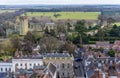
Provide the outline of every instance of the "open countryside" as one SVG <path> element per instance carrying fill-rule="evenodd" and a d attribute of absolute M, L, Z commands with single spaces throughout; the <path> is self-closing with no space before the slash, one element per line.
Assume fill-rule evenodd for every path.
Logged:
<path fill-rule="evenodd" d="M 27 16 L 49 16 L 53 19 L 55 20 L 56 19 L 81 19 L 92 20 L 96 20 L 101 13 L 99 12 L 27 12 L 27 14 L 26 12 Z M 58 15 L 56 18 L 55 15 Z"/>
<path fill-rule="evenodd" d="M 16 10 L 0 10 L 0 14 L 1 13 L 13 12 L 18 11 Z"/>

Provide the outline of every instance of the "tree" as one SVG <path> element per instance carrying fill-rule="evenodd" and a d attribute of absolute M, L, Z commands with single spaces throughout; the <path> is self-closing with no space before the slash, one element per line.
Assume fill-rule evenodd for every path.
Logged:
<path fill-rule="evenodd" d="M 107 17 L 102 15 L 102 14 L 98 16 L 98 20 L 100 20 L 100 26 L 102 26 L 104 21 L 106 21 Z"/>
<path fill-rule="evenodd" d="M 57 25 L 57 31 L 58 33 L 63 32 L 61 33 L 66 33 L 66 27 L 65 29 L 64 25 L 59 25 L 61 24 Z"/>
<path fill-rule="evenodd" d="M 67 39 L 75 44 L 79 43 L 80 38 L 79 33 L 75 32 L 71 32 L 71 34 L 69 34 L 67 38 L 69 38 Z"/>
<path fill-rule="evenodd" d="M 25 41 L 29 41 L 33 43 L 35 43 L 36 42 L 35 37 L 33 33 L 34 32 L 30 32 L 30 30 L 25 36 L 25 38 L 24 36 Z"/>
<path fill-rule="evenodd" d="M 110 49 L 109 53 L 108 51 L 108 55 L 111 57 L 114 57 L 115 55 L 115 51 L 113 49 Z"/>
<path fill-rule="evenodd" d="M 67 31 L 70 32 L 72 30 L 70 28 L 73 26 L 68 22 L 67 25 Z"/>
<path fill-rule="evenodd" d="M 66 51 L 71 54 L 73 54 L 75 49 L 75 45 L 71 42 L 69 41 L 67 42 L 63 45 L 61 46 L 64 46 L 60 48 L 61 53 L 62 51 Z"/>
<path fill-rule="evenodd" d="M 85 36 L 83 40 L 83 36 L 87 34 L 84 32 L 87 32 L 87 29 L 85 25 L 85 21 L 83 20 L 81 21 L 77 21 L 75 25 L 75 32 L 76 30 L 79 34 L 80 39 L 80 43 L 82 46 L 82 39 L 83 41 L 86 37 Z"/>
<path fill-rule="evenodd" d="M 41 48 L 42 52 L 46 52 L 44 51 L 50 52 L 57 51 L 61 46 L 62 45 L 64 44 L 56 38 L 52 37 L 45 37 L 41 39 L 39 43 L 41 46 Z"/>
<path fill-rule="evenodd" d="M 87 30 L 86 26 L 85 25 L 85 21 L 83 20 L 81 21 L 77 21 L 77 23 L 75 25 L 75 29 L 77 32 L 82 34 L 86 32 Z"/>
<path fill-rule="evenodd" d="M 107 27 L 111 26 L 111 23 L 114 23 L 116 21 L 112 18 L 111 17 L 107 18 Z"/>
<path fill-rule="evenodd" d="M 17 49 L 20 50 L 21 48 L 21 40 L 19 36 L 18 35 L 15 35 L 11 36 L 10 40 L 12 44 L 12 46 L 16 51 Z"/>

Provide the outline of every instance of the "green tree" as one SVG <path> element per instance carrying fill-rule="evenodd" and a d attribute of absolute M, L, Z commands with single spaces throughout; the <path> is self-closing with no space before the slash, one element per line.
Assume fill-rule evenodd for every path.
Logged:
<path fill-rule="evenodd" d="M 54 51 L 58 50 L 61 46 L 62 45 L 64 44 L 56 38 L 54 37 L 45 37 L 41 39 L 39 43 L 41 46 L 41 51 L 43 52 L 47 51 L 48 52 L 52 52 L 54 49 Z"/>
<path fill-rule="evenodd" d="M 57 30 L 58 34 L 59 32 L 66 33 L 66 29 L 64 25 L 57 25 Z"/>
<path fill-rule="evenodd" d="M 112 18 L 111 17 L 107 18 L 107 27 L 112 26 L 110 25 L 116 21 Z"/>
<path fill-rule="evenodd" d="M 111 57 L 114 57 L 115 55 L 115 51 L 113 49 L 110 49 L 109 53 L 108 51 L 108 55 Z"/>
<path fill-rule="evenodd" d="M 32 31 L 31 33 L 30 30 L 24 37 L 24 39 L 27 41 L 31 41 L 29 42 L 35 43 L 36 42 L 35 37 Z"/>
<path fill-rule="evenodd" d="M 85 21 L 83 20 L 81 21 L 77 21 L 77 23 L 75 25 L 75 29 L 77 32 L 82 34 L 86 32 L 87 30 L 86 26 L 85 25 Z"/>
<path fill-rule="evenodd" d="M 71 54 L 73 54 L 75 49 L 75 46 L 72 42 L 68 41 L 69 42 L 65 42 L 64 46 L 63 44 L 61 48 L 60 47 L 60 52 L 66 51 Z"/>
<path fill-rule="evenodd" d="M 11 44 L 13 48 L 13 49 L 18 50 L 16 49 L 20 50 L 21 48 L 21 41 L 22 41 L 18 35 L 13 35 L 12 37 L 11 35 L 10 42 L 11 40 Z"/>
<path fill-rule="evenodd" d="M 72 30 L 70 28 L 73 26 L 68 22 L 67 25 L 67 31 L 70 32 Z"/>
<path fill-rule="evenodd" d="M 77 21 L 75 25 L 75 32 L 76 30 L 79 34 L 80 39 L 80 43 L 82 46 L 82 40 L 86 39 L 87 36 L 85 36 L 87 31 L 87 29 L 85 25 L 85 21 L 83 20 L 81 21 Z M 84 37 L 83 38 L 83 36 L 84 36 Z M 83 40 L 83 42 L 84 42 L 84 41 Z"/>

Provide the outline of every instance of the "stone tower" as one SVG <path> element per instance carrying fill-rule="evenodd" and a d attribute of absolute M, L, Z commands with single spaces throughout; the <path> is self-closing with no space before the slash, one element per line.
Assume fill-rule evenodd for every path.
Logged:
<path fill-rule="evenodd" d="M 26 35 L 28 31 L 28 20 L 27 16 L 20 16 L 20 35 Z"/>

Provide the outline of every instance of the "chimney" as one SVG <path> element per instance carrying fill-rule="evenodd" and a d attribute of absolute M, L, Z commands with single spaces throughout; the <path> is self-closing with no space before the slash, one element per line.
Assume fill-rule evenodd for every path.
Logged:
<path fill-rule="evenodd" d="M 98 78 L 103 78 L 103 76 L 102 72 L 98 69 L 96 69 L 95 72 L 95 77 Z"/>
<path fill-rule="evenodd" d="M 118 72 L 118 78 L 120 78 L 120 72 Z"/>
<path fill-rule="evenodd" d="M 105 78 L 109 78 L 108 75 L 107 71 L 105 74 Z"/>
<path fill-rule="evenodd" d="M 115 69 L 118 69 L 119 64 L 116 62 L 115 65 Z"/>

